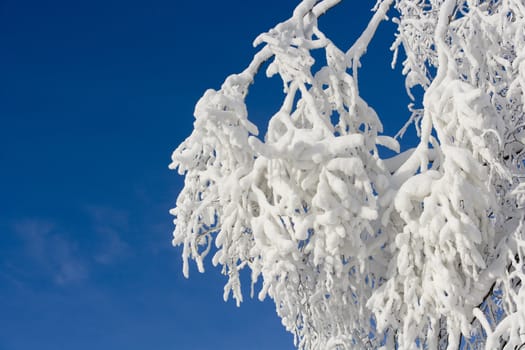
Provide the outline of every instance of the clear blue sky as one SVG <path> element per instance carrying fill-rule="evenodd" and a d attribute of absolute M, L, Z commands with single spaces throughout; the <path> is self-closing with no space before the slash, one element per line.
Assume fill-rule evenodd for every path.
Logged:
<path fill-rule="evenodd" d="M 171 246 L 172 218 L 168 213 L 182 185 L 182 178 L 167 168 L 172 150 L 191 132 L 193 106 L 206 88 L 218 88 L 226 76 L 244 69 L 255 51 L 250 44 L 256 36 L 289 16 L 297 2 L 289 0 L 248 1 L 112 0 L 0 0 L 0 350 L 47 349 L 156 349 L 198 350 L 217 349 L 293 349 L 292 338 L 281 326 L 272 303 L 248 299 L 240 308 L 222 301 L 223 277 L 210 265 L 205 275 L 192 271 L 189 281 L 182 277 L 180 251 Z M 407 101 L 399 71 L 391 72 L 389 48 L 393 25 L 386 23 L 363 61 L 365 67 L 360 76 L 362 94 L 380 114 L 389 133 L 394 134 L 407 117 Z M 374 1 L 346 1 L 321 20 L 321 26 L 344 50 L 367 24 Z M 259 78 L 249 99 L 252 117 L 261 124 L 276 109 L 280 93 L 280 82 Z"/>

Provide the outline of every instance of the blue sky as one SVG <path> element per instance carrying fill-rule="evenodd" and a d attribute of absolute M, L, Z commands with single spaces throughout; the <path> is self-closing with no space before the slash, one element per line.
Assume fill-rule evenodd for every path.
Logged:
<path fill-rule="evenodd" d="M 240 309 L 222 301 L 222 286 L 226 280 L 210 264 L 205 275 L 192 270 L 189 281 L 182 277 L 180 249 L 171 247 L 172 218 L 168 213 L 184 180 L 168 168 L 171 152 L 192 130 L 194 104 L 207 88 L 218 88 L 226 76 L 242 70 L 256 51 L 250 45 L 256 36 L 289 16 L 297 2 L 277 0 L 258 1 L 99 0 L 83 1 L 59 0 L 0 0 L 0 323 L 0 350 L 35 349 L 192 349 L 293 349 L 292 337 L 281 326 L 272 303 L 247 299 Z M 392 71 L 389 66 L 393 24 L 385 23 L 364 59 L 360 78 L 362 95 L 379 112 L 388 133 L 393 135 L 408 117 L 400 70 Z M 321 28 L 345 50 L 367 23 L 374 1 L 347 1 L 321 19 Z M 265 80 L 261 74 L 248 98 L 252 118 L 262 126 L 279 104 L 281 84 L 277 79 Z"/>

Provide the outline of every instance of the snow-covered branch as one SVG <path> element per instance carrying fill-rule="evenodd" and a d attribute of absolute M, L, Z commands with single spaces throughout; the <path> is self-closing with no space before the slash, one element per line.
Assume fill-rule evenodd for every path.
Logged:
<path fill-rule="evenodd" d="M 524 277 L 524 254 L 525 159 L 525 7 L 520 0 L 378 0 L 367 28 L 345 54 L 318 27 L 318 18 L 341 0 L 303 0 L 290 18 L 257 37 L 253 44 L 262 47 L 245 70 L 227 78 L 219 91 L 208 90 L 196 105 L 194 133 L 175 150 L 170 167 L 185 175 L 185 185 L 171 214 L 176 215 L 173 245 L 183 245 L 184 273 L 187 277 L 189 260 L 195 260 L 200 271 L 204 271 L 204 256 L 213 254 L 212 260 L 228 277 L 223 296 L 242 301 L 240 270 L 250 268 L 252 288 L 262 278 L 259 298 L 272 297 L 285 327 L 296 336 L 299 349 L 460 349 L 513 349 L 525 342 L 525 294 L 521 282 Z M 397 140 L 383 133 L 380 118 L 359 94 L 357 75 L 362 57 L 388 13 L 399 28 L 393 40 L 394 62 L 404 54 L 403 71 L 408 96 L 416 85 L 425 90 L 420 109 L 412 109 L 411 122 L 415 123 L 421 140 L 416 147 L 388 159 L 381 159 L 377 145 L 401 151 Z M 280 75 L 286 95 L 279 110 L 270 118 L 266 135 L 258 136 L 258 128 L 250 121 L 245 99 L 257 73 L 265 64 L 267 76 Z M 325 56 L 324 64 L 314 66 L 313 51 Z"/>

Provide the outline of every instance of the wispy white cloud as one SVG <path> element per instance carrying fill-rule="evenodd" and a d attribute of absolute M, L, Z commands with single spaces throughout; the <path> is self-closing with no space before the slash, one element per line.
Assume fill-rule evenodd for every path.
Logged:
<path fill-rule="evenodd" d="M 129 231 L 129 215 L 124 211 L 113 208 L 101 206 L 88 206 L 87 211 L 90 218 L 92 228 L 97 237 L 97 241 L 100 242 L 98 251 L 94 255 L 95 262 L 106 265 L 113 263 L 124 258 L 132 253 L 131 247 L 122 237 L 126 235 Z"/>
<path fill-rule="evenodd" d="M 66 285 L 80 283 L 86 280 L 89 275 L 89 270 L 87 262 L 80 257 L 76 244 L 54 221 L 30 218 L 15 221 L 12 225 L 12 229 L 22 243 L 22 254 L 24 255 L 23 268 L 27 270 L 25 275 L 35 275 L 39 277 L 50 278 L 56 285 Z"/>
<path fill-rule="evenodd" d="M 97 233 L 102 236 L 102 247 L 97 253 L 94 257 L 97 262 L 101 264 L 110 264 L 126 256 L 131 252 L 130 248 L 128 244 L 122 240 L 118 231 L 112 228 L 103 226 L 97 228 Z"/>

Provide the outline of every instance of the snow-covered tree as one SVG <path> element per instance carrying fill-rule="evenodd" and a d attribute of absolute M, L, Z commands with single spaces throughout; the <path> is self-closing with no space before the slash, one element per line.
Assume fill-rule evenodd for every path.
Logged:
<path fill-rule="evenodd" d="M 525 347 L 525 235 L 525 3 L 521 0 L 379 0 L 363 33 L 346 52 L 337 47 L 320 29 L 317 19 L 341 0 L 302 0 L 290 18 L 254 40 L 260 49 L 244 72 L 229 76 L 218 91 L 208 90 L 196 105 L 194 131 L 173 153 L 171 168 L 185 175 L 185 185 L 171 214 L 176 215 L 173 245 L 183 245 L 184 274 L 188 276 L 190 258 L 203 272 L 205 256 L 213 251 L 212 264 L 221 266 L 228 279 L 223 294 L 242 302 L 240 271 L 246 267 L 251 273 L 252 295 L 257 281 L 262 280 L 258 298 L 271 297 L 284 326 L 296 336 L 296 345 L 301 349 L 515 349 Z M 407 124 L 415 124 L 419 138 L 419 145 L 386 160 L 378 153 L 378 145 L 400 152 L 399 138 L 382 134 L 381 119 L 359 94 L 358 75 L 361 59 L 387 13 L 398 27 L 392 45 L 395 66 L 399 52 L 408 95 L 418 86 L 424 90 L 421 101 L 414 101 Z M 249 119 L 245 99 L 255 76 L 265 63 L 267 76 L 280 75 L 286 95 L 279 110 L 269 120 L 266 136 L 259 137 L 257 127 Z M 325 63 L 314 68 L 314 58 L 322 55 Z"/>

